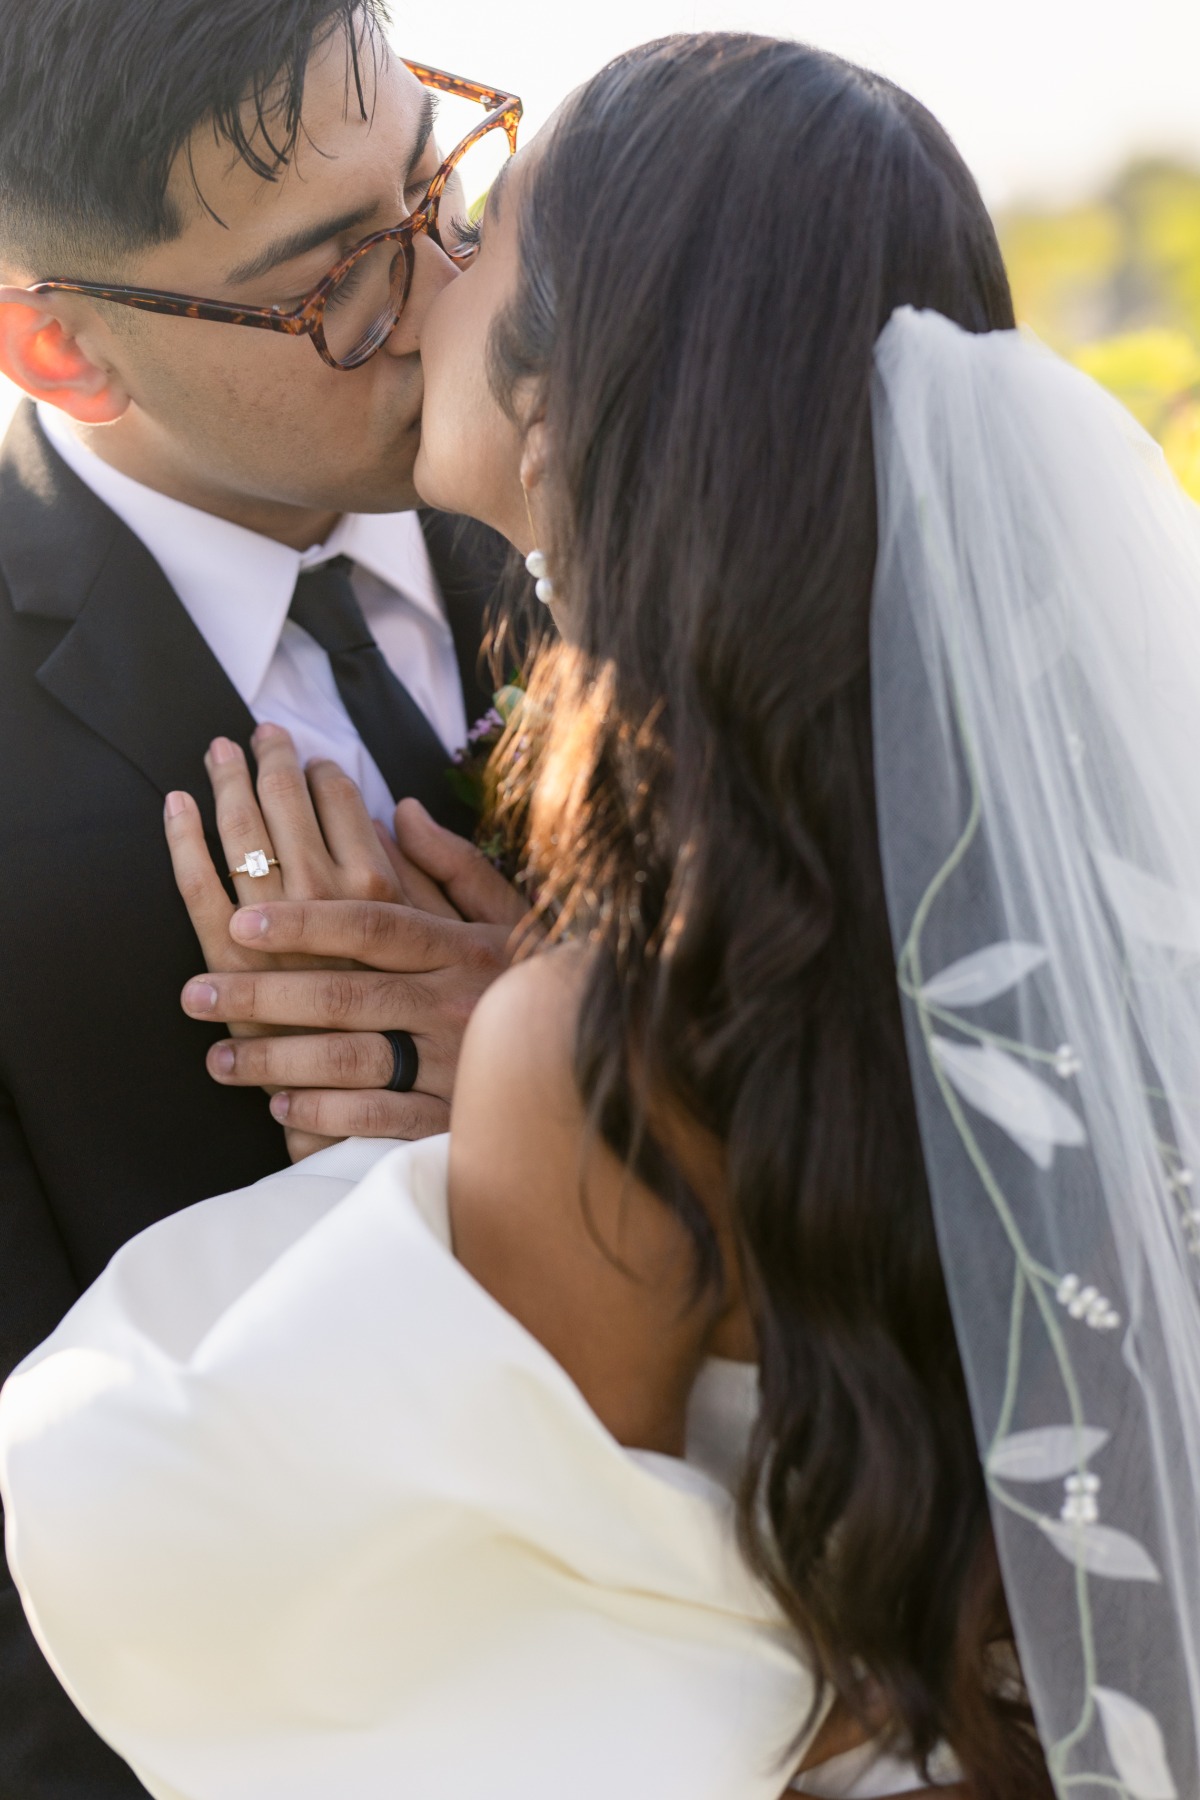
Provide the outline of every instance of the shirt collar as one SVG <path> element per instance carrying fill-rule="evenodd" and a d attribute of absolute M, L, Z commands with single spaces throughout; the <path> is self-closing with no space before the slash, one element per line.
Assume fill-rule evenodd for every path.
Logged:
<path fill-rule="evenodd" d="M 326 542 L 303 553 L 151 489 L 115 469 L 79 440 L 60 410 L 42 403 L 38 407 L 39 422 L 57 452 L 80 479 L 134 532 L 157 562 L 244 703 L 251 707 L 276 652 L 300 572 L 342 553 L 444 625 L 444 616 L 416 514 L 344 515 Z"/>
<path fill-rule="evenodd" d="M 304 553 L 300 566 L 307 568 L 342 553 L 356 565 L 368 571 L 383 584 L 402 593 L 416 609 L 447 630 L 445 610 L 429 558 L 418 514 L 411 512 L 384 514 L 346 514 L 341 518 L 325 544 Z"/>

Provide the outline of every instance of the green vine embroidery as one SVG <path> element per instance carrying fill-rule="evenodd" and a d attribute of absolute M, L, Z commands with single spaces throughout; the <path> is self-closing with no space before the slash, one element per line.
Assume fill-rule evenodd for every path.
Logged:
<path fill-rule="evenodd" d="M 1159 1573 L 1141 1545 L 1125 1534 L 1099 1524 L 1099 1480 L 1088 1465 L 1110 1434 L 1087 1425 L 1062 1314 L 1100 1332 L 1114 1330 L 1122 1321 L 1109 1299 L 1077 1275 L 1049 1269 L 1033 1254 L 966 1112 L 962 1092 L 973 1102 L 972 1082 L 1002 1062 L 1009 1080 L 1038 1090 L 1050 1140 L 1043 1150 L 993 1110 L 990 1115 L 1045 1168 L 1056 1145 L 1083 1144 L 1083 1127 L 1071 1109 L 1019 1070 L 1028 1064 L 1045 1065 L 1064 1083 L 1082 1067 L 1071 1045 L 1049 1050 L 1000 1036 L 965 1018 L 952 1002 L 956 987 L 969 1005 L 1015 985 L 1048 959 L 1037 945 L 997 945 L 927 981 L 922 967 L 922 938 L 935 905 L 963 863 L 980 829 L 982 808 L 978 771 L 955 693 L 952 699 L 971 790 L 968 815 L 957 842 L 921 897 L 896 965 L 900 988 L 915 1009 L 931 1071 L 950 1118 L 1012 1251 L 1013 1273 L 1004 1394 L 984 1458 L 988 1488 L 996 1504 L 1041 1531 L 1074 1567 L 1074 1597 L 1083 1669 L 1083 1687 L 1077 1720 L 1046 1752 L 1052 1777 L 1061 1793 L 1089 1783 L 1132 1800 L 1129 1772 L 1130 1741 L 1142 1768 L 1151 1767 L 1164 1785 L 1154 1791 L 1174 1792 L 1157 1721 L 1131 1698 L 1099 1686 L 1090 1579 L 1105 1572 L 1103 1551 L 1121 1563 L 1106 1572 L 1155 1581 Z M 1013 1434 L 1028 1307 L 1033 1303 L 1061 1381 L 1069 1424 Z M 1013 1482 L 1064 1477 L 1064 1505 L 1056 1520 L 1026 1504 L 1013 1490 Z M 1167 1176 L 1200 1248 L 1200 1212 L 1190 1200 L 1191 1177 L 1172 1145 L 1160 1145 Z M 1117 1775 L 1070 1768 L 1072 1756 L 1098 1716 Z M 936 1026 L 950 1027 L 976 1049 L 938 1035 Z"/>

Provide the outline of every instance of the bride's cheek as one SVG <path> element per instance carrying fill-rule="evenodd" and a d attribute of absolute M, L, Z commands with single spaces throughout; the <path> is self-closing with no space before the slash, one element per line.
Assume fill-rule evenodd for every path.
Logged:
<path fill-rule="evenodd" d="M 465 486 L 469 476 L 473 415 L 478 409 L 470 400 L 472 366 L 478 359 L 469 310 L 460 305 L 456 282 L 434 304 L 422 333 L 421 354 L 424 377 L 424 395 L 420 446 L 414 475 L 421 497 L 441 507 L 465 511 Z"/>
<path fill-rule="evenodd" d="M 503 528 L 503 507 L 498 512 L 498 498 L 505 485 L 504 477 L 513 458 L 511 425 L 497 406 L 486 372 L 486 337 L 478 330 L 478 321 L 464 319 L 462 334 L 453 338 L 435 364 L 426 392 L 421 445 L 416 467 L 416 482 L 422 497 L 445 509 L 465 512 Z"/>

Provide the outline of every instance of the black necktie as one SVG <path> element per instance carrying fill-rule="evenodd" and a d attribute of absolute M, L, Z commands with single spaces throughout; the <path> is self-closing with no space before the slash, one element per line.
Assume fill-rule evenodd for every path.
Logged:
<path fill-rule="evenodd" d="M 474 820 L 454 795 L 447 775 L 451 759 L 421 709 L 390 668 L 369 629 L 351 584 L 349 559 L 341 555 L 299 576 L 288 615 L 328 653 L 338 692 L 361 739 L 397 800 L 408 796 L 418 799 L 438 822 L 469 835 Z"/>

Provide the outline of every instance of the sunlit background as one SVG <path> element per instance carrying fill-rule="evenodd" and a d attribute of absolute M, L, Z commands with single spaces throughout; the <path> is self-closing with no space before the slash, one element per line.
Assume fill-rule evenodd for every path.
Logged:
<path fill-rule="evenodd" d="M 748 29 L 803 38 L 878 69 L 912 90 L 946 125 L 974 171 L 1001 230 L 1022 320 L 1113 388 L 1161 441 L 1185 484 L 1200 499 L 1200 9 L 1186 0 L 1140 0 L 1118 30 L 1080 0 L 1012 0 L 998 8 L 968 0 L 716 0 L 449 0 L 437 10 L 393 0 L 395 44 L 408 55 L 522 93 L 533 130 L 564 94 L 614 53 L 648 38 L 675 31 L 714 28 Z M 0 382 L 0 419 L 16 399 Z"/>

